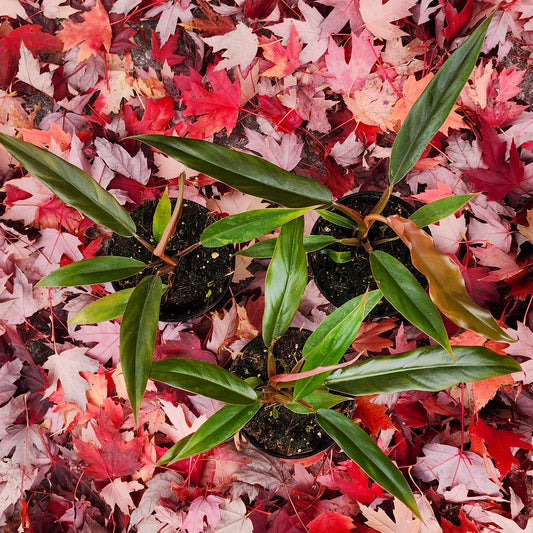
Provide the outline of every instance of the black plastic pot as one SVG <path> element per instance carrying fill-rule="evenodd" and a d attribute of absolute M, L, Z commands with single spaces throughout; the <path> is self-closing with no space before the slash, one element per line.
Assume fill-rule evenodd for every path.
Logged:
<path fill-rule="evenodd" d="M 333 445 L 333 441 L 318 424 L 312 414 L 298 414 L 284 406 L 265 404 L 254 417 L 241 431 L 246 440 L 262 451 L 274 457 L 291 460 L 299 460 L 314 457 L 326 451 Z M 243 379 L 258 377 L 266 384 L 267 380 L 267 349 L 260 335 L 250 341 L 244 348 L 241 355 L 235 360 L 230 369 L 234 374 Z M 277 373 L 289 372 L 299 359 L 306 340 L 311 335 L 311 331 L 294 328 L 290 328 L 274 345 L 274 353 L 277 365 Z M 334 407 L 340 412 L 348 416 L 353 414 L 355 403 L 352 398 Z"/>
<path fill-rule="evenodd" d="M 362 246 L 352 247 L 336 243 L 328 247 L 337 252 L 350 252 L 353 260 L 343 263 L 335 262 L 322 250 L 308 254 L 309 269 L 319 290 L 328 301 L 338 308 L 349 300 L 364 293 L 368 289 L 372 290 L 377 288 L 371 269 L 368 254 Z M 427 283 L 426 278 L 412 265 L 409 250 L 390 228 L 385 224 L 376 221 L 370 229 L 369 237 L 374 249 L 383 251 L 395 257 L 411 271 L 423 286 Z M 337 201 L 351 208 L 364 216 L 369 214 L 381 196 L 380 192 L 369 191 L 351 194 Z M 314 235 L 328 235 L 339 239 L 354 237 L 355 231 L 331 223 L 321 217 L 315 224 L 311 232 Z M 408 218 L 416 209 L 401 198 L 392 196 L 382 214 L 386 217 L 395 214 Z M 371 316 L 384 316 L 397 312 L 383 299 L 372 311 Z M 375 241 L 387 241 L 378 244 Z"/>
<path fill-rule="evenodd" d="M 183 321 L 200 316 L 217 306 L 225 297 L 232 280 L 235 262 L 233 245 L 217 248 L 205 248 L 200 246 L 183 256 L 176 267 L 169 273 L 162 276 L 162 280 L 168 287 L 161 301 L 160 320 L 170 322 Z M 184 200 L 183 210 L 174 235 L 168 242 L 166 254 L 172 256 L 194 244 L 199 242 L 201 234 L 206 227 L 216 221 L 216 216 L 195 202 Z M 138 259 L 148 264 L 158 259 L 135 239 L 114 234 L 108 245 L 107 254 L 115 256 L 121 255 Z M 137 234 L 155 247 L 156 243 L 152 235 L 152 221 L 157 202 L 151 201 L 143 204 L 130 213 L 137 227 Z M 135 287 L 144 276 L 155 273 L 156 269 L 147 269 L 136 276 L 112 283 L 116 290 Z"/>

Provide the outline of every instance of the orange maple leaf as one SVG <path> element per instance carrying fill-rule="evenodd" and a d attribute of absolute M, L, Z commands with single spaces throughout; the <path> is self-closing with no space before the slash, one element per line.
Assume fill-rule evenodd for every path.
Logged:
<path fill-rule="evenodd" d="M 276 37 L 259 37 L 260 44 L 263 49 L 263 57 L 274 65 L 262 72 L 261 76 L 276 77 L 283 77 L 293 73 L 300 65 L 298 57 L 302 49 L 302 45 L 300 41 L 294 25 L 291 25 L 290 35 L 285 49 Z"/>
<path fill-rule="evenodd" d="M 97 55 L 102 45 L 108 52 L 110 49 L 112 36 L 112 32 L 108 14 L 100 0 L 97 0 L 95 6 L 82 16 L 84 22 L 80 23 L 67 21 L 63 23 L 63 29 L 56 34 L 63 43 L 63 51 L 68 51 L 78 45 L 80 45 L 77 61 L 79 63 L 93 55 Z"/>

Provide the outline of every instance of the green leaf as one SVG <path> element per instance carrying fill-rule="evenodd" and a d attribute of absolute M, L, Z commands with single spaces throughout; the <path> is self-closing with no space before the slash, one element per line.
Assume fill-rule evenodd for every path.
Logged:
<path fill-rule="evenodd" d="M 284 170 L 269 162 L 255 156 L 223 147 L 207 141 L 161 135 L 140 135 L 135 138 L 155 148 L 179 161 L 188 167 L 194 169 L 220 181 L 244 193 L 269 200 L 284 206 L 296 208 L 326 204 L 330 204 L 333 200 L 330 190 L 313 179 L 293 174 Z"/>
<path fill-rule="evenodd" d="M 160 303 L 162 292 L 162 282 L 158 276 L 146 276 L 136 287 L 130 297 L 123 315 L 120 331 L 120 361 L 128 395 L 136 422 L 139 408 L 145 391 L 152 359 L 158 325 Z"/>
<path fill-rule="evenodd" d="M 67 322 L 74 325 L 96 323 L 114 319 L 123 315 L 125 309 L 130 296 L 134 289 L 132 288 L 118 291 L 114 293 L 105 296 L 89 304 Z"/>
<path fill-rule="evenodd" d="M 158 462 L 158 464 L 171 463 L 210 450 L 230 438 L 242 428 L 257 412 L 261 406 L 261 402 L 254 402 L 253 404 L 244 406 L 238 405 L 227 405 L 215 413 L 201 425 L 195 433 L 186 437 L 173 446 Z"/>
<path fill-rule="evenodd" d="M 321 253 L 325 254 L 334 262 L 340 264 L 346 263 L 352 261 L 354 258 L 352 251 L 335 251 L 331 249 L 326 248 L 326 249 L 321 251 Z"/>
<path fill-rule="evenodd" d="M 260 258 L 272 258 L 277 240 L 277 238 L 270 238 L 259 242 L 258 242 L 235 254 L 247 257 Z M 306 253 L 316 251 L 336 242 L 338 240 L 330 236 L 318 235 L 304 235 L 303 240 L 304 250 Z"/>
<path fill-rule="evenodd" d="M 329 222 L 347 229 L 357 229 L 357 223 L 354 221 L 344 216 L 334 212 L 323 209 L 316 209 L 317 213 L 323 218 Z"/>
<path fill-rule="evenodd" d="M 254 210 L 229 216 L 222 219 L 207 227 L 201 235 L 201 242 L 204 247 L 217 247 L 232 243 L 245 242 L 266 234 L 307 212 L 310 208 L 298 209 L 278 208 L 276 209 L 266 209 Z"/>
<path fill-rule="evenodd" d="M 150 372 L 150 378 L 187 391 L 195 393 L 231 404 L 247 405 L 257 400 L 257 394 L 254 389 L 243 380 L 217 365 L 203 361 L 183 358 L 169 358 L 153 362 Z"/>
<path fill-rule="evenodd" d="M 292 411 L 301 414 L 309 414 L 314 412 L 319 409 L 328 409 L 348 399 L 344 396 L 335 395 L 325 392 L 314 392 L 309 394 L 302 398 L 302 399 L 310 404 L 313 408 L 312 410 L 295 401 L 290 402 L 284 405 Z"/>
<path fill-rule="evenodd" d="M 472 382 L 520 371 L 520 365 L 510 357 L 500 355 L 484 347 L 476 346 L 454 346 L 454 354 L 457 360 L 452 360 L 447 351 L 440 346 L 427 346 L 403 353 L 387 356 L 379 356 L 343 369 L 337 370 L 330 374 L 325 383 L 328 388 L 340 392 L 358 396 L 376 394 L 386 394 L 411 390 L 432 391 L 439 391 L 460 383 Z"/>
<path fill-rule="evenodd" d="M 304 224 L 303 217 L 299 217 L 282 226 L 276 245 L 273 256 L 266 274 L 265 289 L 265 306 L 263 318 L 263 328 L 262 332 L 264 343 L 268 347 L 287 330 L 299 306 L 307 281 L 307 267 L 305 253 L 303 247 L 303 238 Z"/>
<path fill-rule="evenodd" d="M 370 477 L 383 488 L 400 500 L 420 518 L 420 515 L 414 497 L 406 480 L 399 470 L 372 439 L 355 423 L 336 411 L 321 409 L 316 413 L 316 418 L 321 427 L 325 430 L 347 455 Z"/>
<path fill-rule="evenodd" d="M 165 191 L 158 203 L 153 216 L 153 228 L 152 232 L 156 242 L 160 241 L 163 235 L 163 233 L 171 217 L 171 203 L 168 194 L 168 189 L 165 189 Z"/>
<path fill-rule="evenodd" d="M 478 27 L 450 56 L 437 73 L 417 100 L 409 112 L 394 142 L 391 154 L 389 169 L 389 182 L 392 187 L 404 178 L 407 173 L 412 169 L 428 144 L 446 120 L 476 63 L 485 35 L 491 20 L 492 15 Z"/>
<path fill-rule="evenodd" d="M 459 195 L 443 198 L 427 204 L 423 206 L 413 213 L 409 218 L 420 228 L 422 228 L 428 225 L 443 219 L 459 210 L 474 197 L 479 193 L 473 193 L 471 194 Z"/>
<path fill-rule="evenodd" d="M 384 252 L 375 249 L 370 255 L 370 263 L 373 275 L 381 292 L 390 303 L 396 309 L 415 326 L 437 342 L 453 356 L 447 333 L 437 308 L 411 272 L 399 260 Z"/>
<path fill-rule="evenodd" d="M 376 290 L 351 299 L 325 318 L 307 340 L 302 352 L 302 358 L 306 360 L 301 370 L 306 371 L 322 366 L 335 365 L 339 362 L 355 338 L 364 319 L 381 298 L 380 292 Z M 319 388 L 330 372 L 325 372 L 315 376 L 299 380 L 294 389 L 294 399 L 302 398 Z"/>
<path fill-rule="evenodd" d="M 98 184 L 90 175 L 59 157 L 30 143 L 0 133 L 0 142 L 8 152 L 24 166 L 26 170 L 45 184 L 53 193 L 67 204 L 78 210 L 95 222 L 102 225 L 123 236 L 134 236 L 136 231 L 135 225 L 128 213 L 113 196 Z"/>
<path fill-rule="evenodd" d="M 39 281 L 35 286 L 50 287 L 60 287 L 90 285 L 114 281 L 126 278 L 141 272 L 146 266 L 143 262 L 129 258 L 117 256 L 99 256 L 72 263 L 58 269 Z"/>

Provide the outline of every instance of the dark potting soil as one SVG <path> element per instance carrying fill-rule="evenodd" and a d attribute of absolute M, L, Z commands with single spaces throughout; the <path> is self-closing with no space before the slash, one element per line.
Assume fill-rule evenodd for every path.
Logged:
<path fill-rule="evenodd" d="M 312 456 L 325 450 L 333 444 L 333 440 L 322 429 L 312 414 L 298 414 L 282 405 L 270 405 L 262 406 L 251 421 L 247 423 L 241 431 L 244 437 L 254 445 L 272 455 L 279 457 L 296 459 Z M 234 362 L 231 369 L 234 374 L 244 379 L 257 375 L 265 384 L 267 380 L 267 349 L 260 335 L 247 344 L 240 355 Z M 299 360 L 304 344 L 312 332 L 291 327 L 274 345 L 274 353 L 276 360 L 276 373 L 288 373 Z M 355 404 L 351 399 L 336 406 L 335 409 L 350 417 Z"/>
<path fill-rule="evenodd" d="M 353 259 L 345 263 L 336 263 L 322 250 L 308 254 L 310 271 L 321 293 L 335 306 L 339 307 L 349 300 L 364 293 L 367 289 L 374 290 L 377 286 L 373 278 L 368 254 L 362 246 L 353 247 L 336 243 L 328 247 L 337 252 L 351 251 Z M 385 224 L 375 221 L 369 232 L 370 241 L 374 249 L 384 251 L 397 259 L 411 271 L 424 287 L 427 283 L 426 278 L 412 265 L 409 250 L 390 228 Z M 355 210 L 364 216 L 370 213 L 381 196 L 380 192 L 368 191 L 350 195 L 343 198 L 338 202 Z M 328 235 L 339 239 L 344 238 L 350 238 L 356 236 L 356 230 L 352 230 L 333 224 L 320 217 L 313 228 L 311 233 L 315 235 Z M 400 198 L 392 196 L 382 213 L 385 217 L 395 214 L 408 218 L 415 210 L 412 206 Z M 372 316 L 395 314 L 395 309 L 383 299 L 372 311 Z M 376 241 L 385 239 L 395 239 L 381 244 L 372 244 Z"/>
<path fill-rule="evenodd" d="M 230 285 L 234 268 L 233 245 L 215 248 L 205 248 L 201 246 L 183 256 L 173 271 L 162 276 L 162 280 L 168 287 L 161 301 L 160 318 L 165 321 L 173 321 L 186 320 L 200 315 L 208 311 L 220 302 Z M 174 234 L 168 242 L 166 254 L 172 256 L 198 242 L 204 229 L 217 220 L 216 216 L 197 203 L 184 200 L 181 217 Z M 114 234 L 107 251 L 108 255 L 132 257 L 148 264 L 159 259 L 134 239 Z M 137 234 L 155 247 L 156 243 L 152 233 L 152 219 L 157 202 L 146 202 L 130 213 L 137 227 Z M 144 271 L 132 277 L 112 283 L 116 290 L 135 287 L 145 275 L 156 273 L 156 267 Z"/>

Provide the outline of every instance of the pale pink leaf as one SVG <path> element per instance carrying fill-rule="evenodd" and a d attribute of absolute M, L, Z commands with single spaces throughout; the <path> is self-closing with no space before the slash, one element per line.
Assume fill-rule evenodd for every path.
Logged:
<path fill-rule="evenodd" d="M 72 334 L 72 338 L 82 342 L 87 345 L 93 344 L 86 353 L 103 364 L 111 359 L 113 366 L 117 365 L 120 357 L 119 346 L 120 324 L 114 321 L 107 321 L 101 322 L 95 325 L 85 325 L 81 326 Z"/>
<path fill-rule="evenodd" d="M 43 11 L 44 17 L 51 19 L 64 19 L 69 18 L 73 14 L 77 12 L 77 9 L 71 7 L 66 0 L 42 0 L 41 7 Z M 68 5 L 61 5 L 66 4 Z"/>
<path fill-rule="evenodd" d="M 464 215 L 457 217 L 453 214 L 441 220 L 436 224 L 430 224 L 430 231 L 435 243 L 437 250 L 446 254 L 457 254 L 460 245 L 464 239 L 466 231 L 466 223 Z"/>
<path fill-rule="evenodd" d="M 34 270 L 42 277 L 57 269 L 61 260 L 64 255 L 73 261 L 78 261 L 84 259 L 83 255 L 79 249 L 82 244 L 79 238 L 73 235 L 58 230 L 53 228 L 45 228 L 39 231 L 41 235 L 34 246 L 42 251 L 37 257 L 33 266 Z"/>
<path fill-rule="evenodd" d="M 500 496 L 499 487 L 489 479 L 482 457 L 472 452 L 460 450 L 456 447 L 437 443 L 430 443 L 423 447 L 424 457 L 419 457 L 418 462 L 412 469 L 413 475 L 426 482 L 433 482 L 435 478 L 439 482 L 437 492 L 442 495 L 446 489 L 462 483 L 470 490 L 476 493 L 491 496 Z"/>
<path fill-rule="evenodd" d="M 17 388 L 14 382 L 19 379 L 22 367 L 22 363 L 18 358 L 3 364 L 0 368 L 0 405 L 6 402 L 12 398 Z"/>
<path fill-rule="evenodd" d="M 258 132 L 245 127 L 246 134 L 248 141 L 246 147 L 250 150 L 255 152 L 268 161 L 286 170 L 290 171 L 300 162 L 303 143 L 301 139 L 296 135 L 292 135 L 287 133 L 273 132 L 269 135 L 265 136 Z"/>
<path fill-rule="evenodd" d="M 360 12 L 367 29 L 378 38 L 386 40 L 403 36 L 405 33 L 398 27 L 392 24 L 392 22 L 411 15 L 411 9 L 419 0 L 390 0 L 384 4 L 381 0 L 360 0 L 359 7 Z"/>
<path fill-rule="evenodd" d="M 220 520 L 215 530 L 215 533 L 253 533 L 254 529 L 252 521 L 248 517 L 248 511 L 243 501 L 239 498 L 231 501 L 225 501 L 220 507 Z"/>
<path fill-rule="evenodd" d="M 5 438 L 8 433 L 8 427 L 12 425 L 16 420 L 23 410 L 25 406 L 25 400 L 23 396 L 17 396 L 9 401 L 2 407 L 0 407 L 0 440 Z"/>
<path fill-rule="evenodd" d="M 509 252 L 512 244 L 512 238 L 510 230 L 510 226 L 508 222 L 502 219 L 498 220 L 492 220 L 489 222 L 482 222 L 476 219 L 472 219 L 469 224 L 468 231 L 469 240 L 478 243 L 487 243 L 492 244 L 499 248 L 504 252 Z"/>
<path fill-rule="evenodd" d="M 158 23 L 155 30 L 159 36 L 161 46 L 163 46 L 171 36 L 176 32 L 178 21 L 185 22 L 190 22 L 193 18 L 190 6 L 191 0 L 173 0 L 165 3 L 164 5 L 155 7 L 146 12 L 146 17 L 151 18 L 157 16 Z"/>
<path fill-rule="evenodd" d="M 357 140 L 355 133 L 351 132 L 344 141 L 335 143 L 335 145 L 331 148 L 330 153 L 337 163 L 345 167 L 355 164 L 361 160 L 361 156 L 364 150 L 364 143 Z"/>
<path fill-rule="evenodd" d="M 235 29 L 223 35 L 217 35 L 212 37 L 208 37 L 203 39 L 208 45 L 212 47 L 214 52 L 225 50 L 222 54 L 223 60 L 217 64 L 215 70 L 228 69 L 238 65 L 243 72 L 252 62 L 256 55 L 259 44 L 258 38 L 252 29 L 241 22 L 238 22 Z"/>
<path fill-rule="evenodd" d="M 215 528 L 219 522 L 221 517 L 220 506 L 225 500 L 221 497 L 210 494 L 206 497 L 200 496 L 194 499 L 190 505 L 188 512 L 183 521 L 183 528 L 189 533 L 203 533 L 206 529 L 205 521 L 210 528 Z"/>
<path fill-rule="evenodd" d="M 367 520 L 365 525 L 374 529 L 380 533 L 420 533 L 422 524 L 420 520 L 414 516 L 412 512 L 399 500 L 395 498 L 394 503 L 394 521 L 390 518 L 384 510 L 380 508 L 374 510 L 360 503 L 359 504 L 362 513 Z M 437 533 L 435 530 L 433 533 Z"/>
<path fill-rule="evenodd" d="M 206 421 L 207 417 L 204 415 L 197 417 L 184 405 L 180 404 L 176 406 L 171 402 L 161 399 L 161 406 L 169 420 L 170 424 L 164 423 L 159 426 L 159 430 L 169 437 L 172 441 L 176 442 L 193 433 Z"/>
<path fill-rule="evenodd" d="M 499 281 L 517 274 L 521 269 L 512 256 L 512 255 L 505 252 L 493 244 L 488 243 L 485 247 L 472 247 L 471 249 L 476 258 L 478 259 L 480 264 L 486 267 L 492 267 L 496 269 L 485 276 L 481 281 Z"/>
<path fill-rule="evenodd" d="M 52 72 L 45 72 L 41 73 L 39 60 L 35 58 L 30 50 L 25 46 L 23 40 L 20 45 L 20 55 L 18 73 L 17 75 L 20 81 L 24 82 L 36 89 L 53 98 L 54 89 L 52 82 Z"/>
<path fill-rule="evenodd" d="M 119 478 L 117 478 L 100 490 L 100 493 L 105 502 L 114 510 L 115 504 L 123 514 L 129 516 L 131 509 L 135 508 L 135 505 L 131 497 L 131 492 L 143 489 L 143 485 L 137 481 L 123 481 Z"/>
<path fill-rule="evenodd" d="M 23 19 L 27 19 L 27 14 L 24 8 L 21 3 L 17 0 L 2 0 L 0 7 L 0 16 L 5 17 L 3 16 L 9 17 L 15 19 L 19 17 Z"/>
<path fill-rule="evenodd" d="M 90 389 L 90 385 L 85 379 L 80 376 L 79 372 L 96 372 L 100 366 L 99 362 L 85 355 L 87 348 L 74 347 L 61 352 L 52 354 L 44 364 L 43 368 L 49 372 L 48 377 L 51 384 L 45 391 L 45 396 L 48 396 L 57 390 L 59 380 L 61 383 L 66 403 L 72 401 L 78 405 L 82 410 L 85 410 L 87 401 L 86 391 Z"/>
<path fill-rule="evenodd" d="M 11 455 L 11 462 L 16 465 L 24 466 L 30 470 L 32 466 L 34 467 L 50 463 L 50 457 L 38 426 L 33 425 L 16 425 L 9 428 L 6 435 L 0 442 L 0 456 L 5 458 Z"/>
<path fill-rule="evenodd" d="M 7 220 L 21 220 L 26 226 L 33 225 L 36 221 L 37 214 L 40 204 L 53 198 L 53 193 L 40 181 L 32 176 L 28 176 L 7 181 L 4 186 L 13 187 L 30 195 L 28 198 L 19 199 L 12 202 L 5 202 L 6 208 L 5 212 L 0 218 Z"/>
<path fill-rule="evenodd" d="M 494 512 L 489 511 L 485 511 L 485 515 L 489 517 L 491 522 L 497 525 L 502 533 L 533 533 L 533 517 L 529 518 L 525 529 L 521 528 L 516 522 L 512 520 Z"/>

